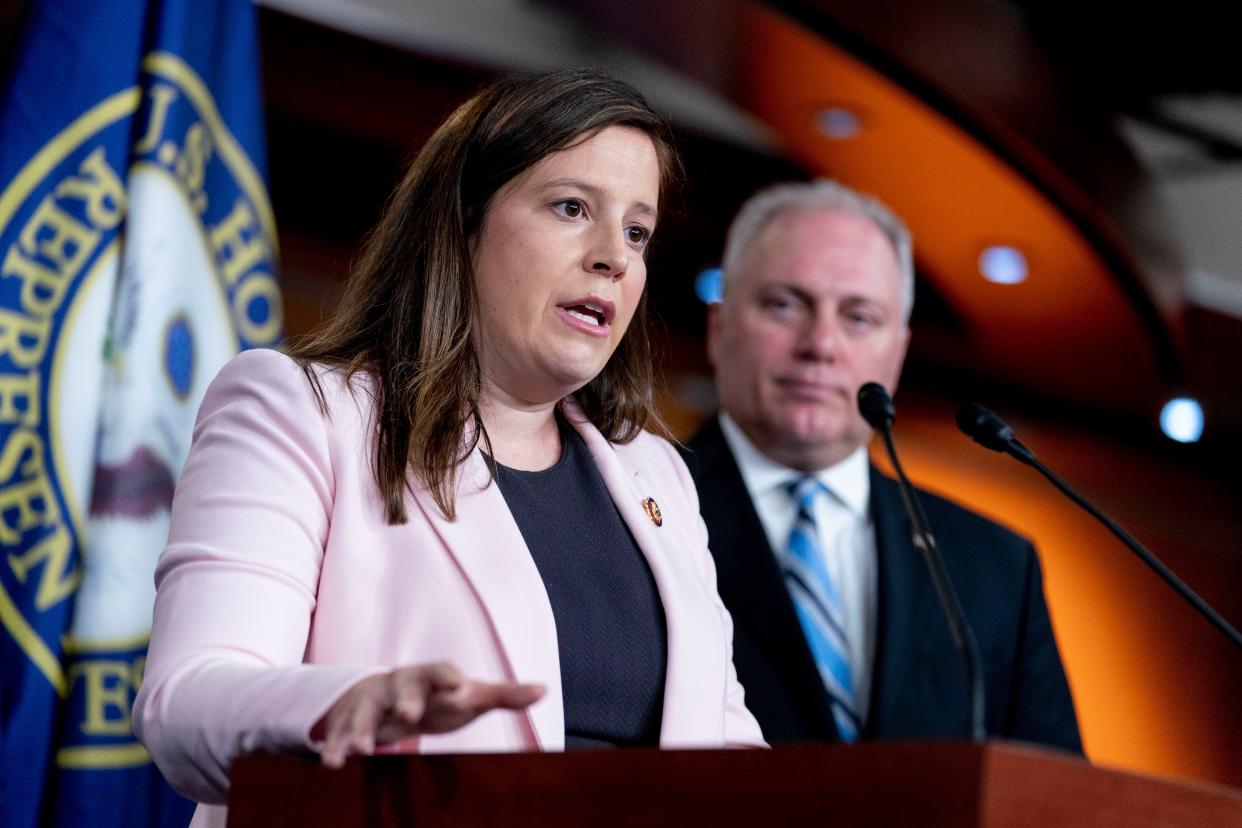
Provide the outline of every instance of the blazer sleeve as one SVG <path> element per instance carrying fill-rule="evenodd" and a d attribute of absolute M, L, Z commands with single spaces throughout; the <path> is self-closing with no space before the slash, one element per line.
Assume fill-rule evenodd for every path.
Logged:
<path fill-rule="evenodd" d="M 726 682 L 724 704 L 724 744 L 729 747 L 767 747 L 759 724 L 745 704 L 744 689 L 738 679 L 733 660 L 733 626 L 731 616 L 719 595 L 714 558 L 709 550 L 707 528 L 701 514 L 696 486 L 685 462 L 671 445 L 664 443 L 681 489 L 685 493 L 687 513 L 695 530 L 691 544 L 704 585 L 720 617 L 724 635 L 726 662 Z"/>
<path fill-rule="evenodd" d="M 227 797 L 229 764 L 236 755 L 259 750 L 313 750 L 309 729 L 351 685 L 380 669 L 375 667 L 303 664 L 316 601 L 316 591 L 335 488 L 326 421 L 302 369 L 289 358 L 272 351 L 250 351 L 229 362 L 210 385 L 198 415 L 190 452 L 174 493 L 169 541 L 157 564 L 154 617 L 145 676 L 134 706 L 134 729 L 174 788 L 201 803 L 223 803 Z"/>
<path fill-rule="evenodd" d="M 1025 574 L 1024 609 L 1015 657 L 1015 680 L 1012 684 L 1009 721 L 1005 723 L 1005 735 L 1010 738 L 1061 747 L 1081 754 L 1083 750 L 1074 706 L 1053 631 L 1044 595 L 1041 567 L 1034 547 L 1027 543 L 1028 561 Z"/>

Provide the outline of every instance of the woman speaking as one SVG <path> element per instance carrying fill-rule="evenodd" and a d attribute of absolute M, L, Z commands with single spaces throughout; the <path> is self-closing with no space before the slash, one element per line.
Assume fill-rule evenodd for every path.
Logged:
<path fill-rule="evenodd" d="M 135 729 L 172 785 L 203 803 L 225 802 L 231 758 L 245 752 L 315 750 L 334 767 L 353 753 L 548 750 L 597 745 L 723 746 L 763 744 L 731 665 L 731 621 L 720 603 L 695 488 L 671 445 L 643 430 L 654 415 L 645 310 L 646 250 L 657 223 L 661 190 L 676 164 L 663 123 L 629 85 L 585 70 L 503 79 L 464 104 L 438 129 L 414 161 L 369 240 L 334 320 L 288 352 L 250 351 L 229 362 L 212 384 L 199 413 L 192 449 L 176 490 L 169 542 L 158 564 L 155 616 L 145 680 L 135 705 Z M 201 809 L 196 820 L 216 822 L 224 809 Z"/>

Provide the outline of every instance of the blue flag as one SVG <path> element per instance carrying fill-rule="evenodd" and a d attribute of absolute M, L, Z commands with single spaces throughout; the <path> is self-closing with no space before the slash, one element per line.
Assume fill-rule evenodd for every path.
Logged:
<path fill-rule="evenodd" d="M 133 735 L 130 707 L 141 680 L 151 620 L 154 563 L 166 539 L 172 489 L 188 449 L 193 419 L 207 383 L 237 350 L 277 343 L 281 326 L 274 224 L 265 184 L 255 11 L 249 0 L 31 0 L 0 105 L 0 550 L 0 825 L 8 827 L 185 825 L 192 805 L 172 794 Z"/>

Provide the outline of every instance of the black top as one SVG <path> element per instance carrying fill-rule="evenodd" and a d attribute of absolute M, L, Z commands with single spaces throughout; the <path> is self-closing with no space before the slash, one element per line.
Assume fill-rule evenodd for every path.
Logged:
<path fill-rule="evenodd" d="M 580 435 L 559 418 L 563 451 L 560 460 L 549 469 L 533 472 L 516 470 L 497 464 L 499 487 L 543 578 L 556 623 L 560 660 L 567 748 L 618 745 L 658 745 L 665 680 L 667 644 L 664 613 L 652 574 L 643 555 L 623 521 Z"/>

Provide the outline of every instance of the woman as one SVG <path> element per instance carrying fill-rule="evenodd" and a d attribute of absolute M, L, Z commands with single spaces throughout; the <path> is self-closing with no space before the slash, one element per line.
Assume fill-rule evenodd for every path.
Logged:
<path fill-rule="evenodd" d="M 763 744 L 731 667 L 731 624 L 715 592 L 715 577 L 691 479 L 670 444 L 641 430 L 654 415 L 644 311 L 645 253 L 657 220 L 661 186 L 675 163 L 662 122 L 630 86 L 590 72 L 574 71 L 502 80 L 460 107 L 426 144 L 396 192 L 369 243 L 335 320 L 288 355 L 249 351 L 226 365 L 207 393 L 174 501 L 169 543 L 158 565 L 155 617 L 145 681 L 135 704 L 136 730 L 176 788 L 206 804 L 226 800 L 228 763 L 238 753 L 259 750 L 318 750 L 330 766 L 371 750 L 442 752 L 545 750 L 596 743 L 695 746 Z"/>

